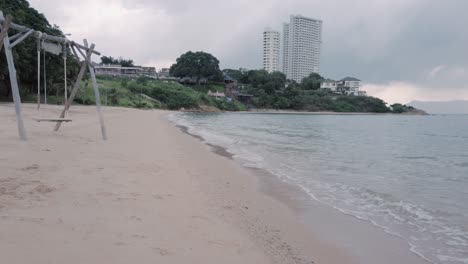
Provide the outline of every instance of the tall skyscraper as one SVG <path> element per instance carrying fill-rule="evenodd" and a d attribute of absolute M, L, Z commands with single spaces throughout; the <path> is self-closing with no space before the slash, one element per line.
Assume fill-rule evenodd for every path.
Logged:
<path fill-rule="evenodd" d="M 280 32 L 272 30 L 267 28 L 263 33 L 263 69 L 269 72 L 279 71 L 280 53 Z"/>
<path fill-rule="evenodd" d="M 284 23 L 283 26 L 283 47 L 282 51 L 283 53 L 282 68 L 282 72 L 285 74 L 287 74 L 288 67 L 288 63 L 289 57 L 288 58 L 289 46 L 289 23 Z"/>
<path fill-rule="evenodd" d="M 322 21 L 316 19 L 304 17 L 300 15 L 291 15 L 289 23 L 284 24 L 283 29 L 284 33 L 283 40 L 283 71 L 289 79 L 295 80 L 297 82 L 301 82 L 303 78 L 308 76 L 313 72 L 318 73 L 320 65 L 320 58 L 322 38 Z"/>

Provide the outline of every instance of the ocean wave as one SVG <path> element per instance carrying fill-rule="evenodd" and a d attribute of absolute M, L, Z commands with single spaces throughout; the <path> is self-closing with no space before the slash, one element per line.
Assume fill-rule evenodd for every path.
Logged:
<path fill-rule="evenodd" d="M 270 171 L 286 182 L 297 186 L 309 195 L 312 199 L 327 205 L 341 212 L 369 222 L 382 229 L 387 233 L 405 239 L 408 243 L 412 252 L 433 263 L 468 263 L 468 232 L 460 227 L 454 226 L 447 220 L 446 213 L 431 211 L 421 206 L 399 200 L 389 194 L 381 193 L 365 188 L 358 188 L 336 183 L 331 184 L 292 176 L 290 171 L 282 171 L 275 170 Z"/>
<path fill-rule="evenodd" d="M 284 160 L 278 163 L 268 159 L 264 156 L 275 152 L 275 146 L 280 152 L 297 154 L 304 149 L 302 145 L 295 144 L 287 145 L 288 140 L 297 141 L 298 133 L 288 131 L 284 133 L 286 138 L 275 139 L 271 134 L 259 139 L 247 139 L 246 131 L 236 133 L 222 130 L 223 128 L 209 126 L 203 122 L 198 123 L 184 115 L 176 114 L 169 118 L 173 122 L 186 127 L 190 133 L 203 137 L 208 143 L 224 147 L 228 151 L 234 154 L 234 159 L 247 167 L 262 168 L 268 171 L 286 183 L 295 185 L 305 192 L 310 198 L 327 205 L 343 213 L 371 223 L 376 226 L 383 229 L 386 233 L 406 239 L 410 251 L 433 263 L 461 263 L 468 264 L 468 231 L 461 225 L 454 224 L 450 219 L 452 215 L 442 210 L 432 210 L 420 205 L 401 200 L 391 194 L 374 191 L 370 188 L 356 187 L 339 183 L 316 180 L 310 176 L 310 171 L 293 166 L 288 166 Z M 408 156 L 394 157 L 398 159 L 438 161 L 436 157 L 430 156 Z M 256 128 L 255 131 L 263 134 L 269 132 L 266 128 Z M 263 151 L 256 151 L 255 146 L 265 144 Z M 466 167 L 465 162 L 455 164 L 460 167 Z M 344 169 L 349 170 L 353 168 L 348 166 Z"/>
<path fill-rule="evenodd" d="M 244 166 L 250 168 L 256 168 L 260 169 L 264 167 L 264 160 L 262 156 L 257 154 L 240 146 L 247 144 L 240 138 L 234 138 L 222 135 L 221 133 L 215 133 L 201 126 L 188 121 L 186 114 L 174 113 L 169 115 L 168 116 L 168 120 L 178 125 L 186 127 L 189 133 L 200 137 L 204 139 L 207 143 L 225 148 L 228 152 L 233 154 L 233 158 L 240 162 Z"/>

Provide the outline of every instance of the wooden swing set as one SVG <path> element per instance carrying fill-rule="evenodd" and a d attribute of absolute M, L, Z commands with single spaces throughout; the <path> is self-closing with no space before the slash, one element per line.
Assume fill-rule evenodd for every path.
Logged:
<path fill-rule="evenodd" d="M 66 38 L 50 35 L 13 23 L 10 14 L 5 17 L 0 9 L 0 52 L 5 46 L 5 51 L 8 67 L 18 129 L 20 139 L 26 141 L 27 137 L 23 121 L 21 107 L 21 103 L 14 60 L 12 52 L 13 48 L 29 37 L 35 37 L 37 40 L 37 79 L 37 110 L 40 111 L 40 83 L 41 49 L 44 53 L 44 89 L 46 89 L 45 62 L 45 53 L 47 52 L 56 55 L 62 53 L 64 62 L 64 78 L 65 90 L 64 94 L 65 100 L 64 108 L 58 118 L 34 118 L 39 122 L 45 121 L 52 122 L 57 122 L 53 131 L 58 131 L 62 123 L 73 121 L 67 117 L 68 111 L 77 93 L 85 73 L 88 69 L 92 82 L 96 101 L 96 105 L 101 128 L 102 136 L 103 140 L 107 140 L 107 136 L 106 129 L 101 109 L 100 97 L 98 84 L 96 79 L 94 67 L 91 58 L 93 54 L 100 55 L 100 52 L 94 50 L 95 44 L 88 45 L 87 39 L 83 39 L 83 45 L 77 43 Z M 69 97 L 68 96 L 66 68 L 67 66 L 67 47 L 73 52 L 73 56 L 79 61 L 81 67 Z M 8 30 L 12 30 L 17 33 L 10 37 L 8 35 Z M 79 55 L 83 58 L 82 60 Z"/>

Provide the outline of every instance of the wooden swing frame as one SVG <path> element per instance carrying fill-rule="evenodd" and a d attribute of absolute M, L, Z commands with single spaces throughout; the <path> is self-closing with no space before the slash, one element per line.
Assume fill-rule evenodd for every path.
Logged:
<path fill-rule="evenodd" d="M 77 93 L 84 75 L 86 71 L 89 71 L 93 86 L 96 102 L 96 106 L 103 140 L 107 140 L 107 134 L 101 107 L 100 97 L 98 84 L 96 79 L 95 72 L 91 59 L 92 54 L 101 55 L 99 52 L 94 50 L 95 44 L 88 45 L 87 39 L 82 40 L 84 45 L 82 45 L 64 38 L 50 35 L 16 24 L 12 23 L 12 18 L 9 14 L 5 17 L 0 9 L 0 51 L 4 45 L 7 60 L 10 80 L 14 104 L 19 135 L 21 140 L 26 141 L 27 137 L 24 125 L 21 108 L 21 100 L 18 85 L 15 65 L 12 50 L 14 47 L 30 36 L 32 36 L 40 40 L 45 40 L 70 47 L 74 55 L 80 63 L 80 70 L 74 84 L 69 98 L 67 98 L 63 110 L 58 118 L 54 119 L 40 119 L 35 121 L 46 121 L 57 122 L 53 131 L 58 131 L 62 123 L 71 121 L 65 117 Z M 9 29 L 20 32 L 10 38 L 8 34 Z M 40 103 L 40 89 L 38 92 L 38 108 Z M 38 77 L 38 88 L 41 82 Z M 80 53 L 83 59 L 77 54 Z M 40 52 L 37 56 L 40 57 Z"/>

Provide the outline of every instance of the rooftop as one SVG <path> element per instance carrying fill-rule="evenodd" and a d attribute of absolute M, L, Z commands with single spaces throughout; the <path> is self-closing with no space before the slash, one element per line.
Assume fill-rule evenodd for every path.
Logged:
<path fill-rule="evenodd" d="M 346 77 L 340 80 L 341 81 L 362 81 L 358 79 L 353 77 Z"/>

